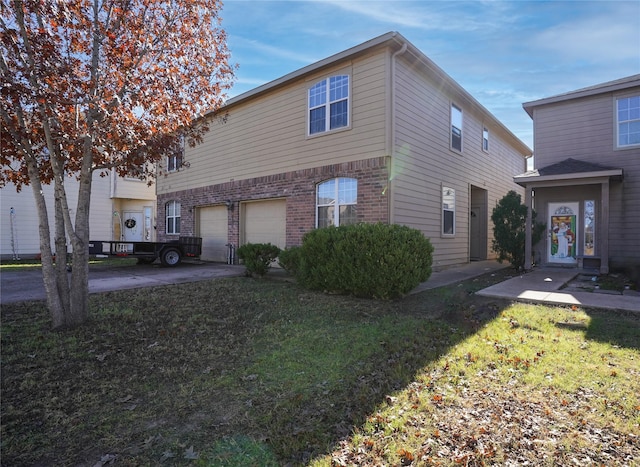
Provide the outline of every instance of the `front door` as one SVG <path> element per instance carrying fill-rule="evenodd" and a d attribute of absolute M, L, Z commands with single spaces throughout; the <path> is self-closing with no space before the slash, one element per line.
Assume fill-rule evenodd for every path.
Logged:
<path fill-rule="evenodd" d="M 550 227 L 549 233 L 548 252 L 548 262 L 552 263 L 572 265 L 577 265 L 577 242 L 579 222 L 578 216 L 579 212 L 579 203 L 575 202 L 570 202 L 566 203 L 549 203 L 548 208 L 549 217 L 547 225 Z"/>
<path fill-rule="evenodd" d="M 123 238 L 125 242 L 142 242 L 144 229 L 143 218 L 142 212 L 137 212 L 125 211 L 123 214 Z M 132 246 L 127 246 L 127 251 L 132 251 Z"/>

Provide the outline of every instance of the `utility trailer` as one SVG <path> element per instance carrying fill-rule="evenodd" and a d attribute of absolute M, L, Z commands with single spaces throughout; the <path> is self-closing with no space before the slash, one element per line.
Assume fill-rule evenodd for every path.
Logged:
<path fill-rule="evenodd" d="M 173 240 L 165 242 L 137 242 L 115 241 L 89 241 L 89 254 L 99 256 L 104 256 L 138 258 L 139 263 L 151 263 L 159 258 L 163 266 L 172 267 L 178 265 L 184 257 L 197 258 L 201 255 L 202 247 L 202 237 L 181 237 L 177 240 Z"/>

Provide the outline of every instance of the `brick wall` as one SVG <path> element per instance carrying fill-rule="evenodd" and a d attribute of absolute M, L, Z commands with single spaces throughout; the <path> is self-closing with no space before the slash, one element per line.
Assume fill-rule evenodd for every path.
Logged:
<path fill-rule="evenodd" d="M 165 203 L 174 200 L 181 202 L 181 236 L 195 236 L 196 207 L 223 205 L 230 199 L 234 205 L 234 209 L 228 211 L 228 241 L 238 245 L 240 236 L 239 218 L 240 214 L 239 203 L 245 201 L 286 198 L 287 219 L 286 238 L 287 246 L 300 245 L 304 234 L 315 227 L 316 217 L 316 187 L 319 182 L 338 177 L 350 177 L 358 180 L 357 216 L 359 221 L 368 223 L 389 222 L 389 201 L 387 187 L 390 169 L 388 158 L 380 157 L 370 159 L 295 171 L 255 178 L 228 182 L 215 185 L 159 195 L 157 202 L 157 237 L 159 242 L 175 237 L 166 235 L 165 222 L 166 222 Z"/>

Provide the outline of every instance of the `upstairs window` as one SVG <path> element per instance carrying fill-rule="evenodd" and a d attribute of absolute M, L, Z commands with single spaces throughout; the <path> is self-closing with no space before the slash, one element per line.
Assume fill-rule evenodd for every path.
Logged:
<path fill-rule="evenodd" d="M 462 110 L 453 103 L 451 106 L 451 140 L 450 144 L 452 149 L 461 152 L 462 150 L 462 141 L 463 119 Z"/>
<path fill-rule="evenodd" d="M 640 145 L 640 96 L 632 96 L 634 97 L 622 98 L 617 99 L 617 147 L 624 147 Z"/>
<path fill-rule="evenodd" d="M 317 186 L 317 228 L 354 224 L 357 222 L 357 180 L 352 178 L 337 178 L 323 182 Z"/>
<path fill-rule="evenodd" d="M 337 75 L 321 81 L 317 83 L 309 89 L 308 95 L 309 123 L 309 135 L 316 134 L 348 126 L 349 122 L 349 75 Z"/>
<path fill-rule="evenodd" d="M 170 201 L 165 205 L 166 213 L 166 234 L 180 234 L 180 216 L 181 206 L 180 202 L 176 201 Z"/>
<path fill-rule="evenodd" d="M 176 150 L 167 156 L 167 172 L 174 172 L 178 170 L 182 167 L 183 163 L 184 153 L 184 137 L 180 137 L 176 146 Z"/>
<path fill-rule="evenodd" d="M 442 236 L 451 236 L 455 235 L 455 189 L 443 186 L 442 191 Z"/>
<path fill-rule="evenodd" d="M 489 131 L 487 128 L 483 128 L 482 143 L 482 147 L 483 151 L 488 152 L 489 150 Z"/>

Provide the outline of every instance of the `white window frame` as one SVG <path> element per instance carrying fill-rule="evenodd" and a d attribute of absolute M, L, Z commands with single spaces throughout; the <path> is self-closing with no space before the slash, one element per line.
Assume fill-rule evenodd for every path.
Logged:
<path fill-rule="evenodd" d="M 615 132 L 616 136 L 615 147 L 619 149 L 635 148 L 640 146 L 640 136 L 637 137 L 638 141 L 636 142 L 621 144 L 621 134 L 620 130 L 622 125 L 633 125 L 636 127 L 640 127 L 640 95 L 631 95 L 629 96 L 621 96 L 615 98 Z M 629 101 L 628 103 L 633 105 L 633 107 L 621 110 L 620 105 L 622 101 Z M 632 134 L 638 132 L 634 131 Z"/>
<path fill-rule="evenodd" d="M 334 207 L 333 216 L 333 226 L 340 226 L 340 208 L 343 206 L 357 206 L 358 187 L 358 183 L 357 179 L 348 177 L 340 177 L 327 180 L 317 184 L 316 189 L 316 229 L 319 225 L 319 210 L 323 207 Z M 327 203 L 319 203 L 319 193 L 322 186 L 330 183 L 335 181 L 334 188 L 333 199 Z M 340 198 L 340 185 L 346 183 L 353 183 L 355 186 L 355 201 L 351 201 L 347 202 L 346 200 Z"/>
<path fill-rule="evenodd" d="M 456 229 L 456 212 L 455 189 L 448 186 L 443 185 L 441 190 L 442 196 L 441 204 L 442 208 L 441 233 L 442 237 L 454 237 Z M 448 213 L 451 213 L 451 233 L 445 230 Z"/>
<path fill-rule="evenodd" d="M 485 152 L 489 152 L 489 145 L 490 133 L 487 127 L 483 127 L 482 134 L 482 150 Z"/>
<path fill-rule="evenodd" d="M 180 235 L 181 209 L 181 203 L 176 200 L 170 200 L 165 205 L 165 212 L 166 216 L 165 231 L 167 235 Z M 170 222 L 171 219 L 174 222 Z"/>
<path fill-rule="evenodd" d="M 350 103 L 351 87 L 351 80 L 349 74 L 338 74 L 326 78 L 315 83 L 308 89 L 307 96 L 307 135 L 311 137 L 336 131 L 350 128 L 351 101 Z M 346 122 L 342 125 L 331 128 L 331 106 L 342 102 L 346 103 Z M 312 111 L 316 110 L 324 108 L 324 129 L 312 132 L 311 123 L 312 125 L 311 117 Z M 336 80 L 346 80 L 346 83 L 339 86 L 342 91 L 346 85 L 346 97 L 342 94 L 332 99 L 332 85 L 334 85 Z M 324 86 L 324 97 L 315 94 L 316 90 L 319 86 Z"/>
<path fill-rule="evenodd" d="M 452 102 L 450 108 L 450 149 L 457 152 L 462 153 L 463 149 L 464 123 L 464 118 L 463 111 L 461 107 Z M 459 148 L 454 145 L 454 137 L 456 128 L 459 132 L 460 146 Z M 456 118 L 459 113 L 459 128 L 458 125 L 458 119 Z"/>

